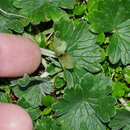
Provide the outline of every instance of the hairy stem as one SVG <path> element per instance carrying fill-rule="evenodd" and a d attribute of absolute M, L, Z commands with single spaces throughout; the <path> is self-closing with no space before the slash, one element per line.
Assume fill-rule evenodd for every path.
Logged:
<path fill-rule="evenodd" d="M 6 11 L 0 8 L 0 13 L 2 13 L 8 16 L 13 16 L 22 18 L 26 18 L 24 16 L 16 14 L 6 12 Z"/>
<path fill-rule="evenodd" d="M 41 52 L 42 55 L 51 57 L 56 58 L 56 56 L 55 52 L 44 48 L 40 48 Z"/>
<path fill-rule="evenodd" d="M 130 111 L 130 107 L 127 103 L 123 98 L 120 98 L 119 100 L 122 105 L 123 105 L 126 110 Z"/>

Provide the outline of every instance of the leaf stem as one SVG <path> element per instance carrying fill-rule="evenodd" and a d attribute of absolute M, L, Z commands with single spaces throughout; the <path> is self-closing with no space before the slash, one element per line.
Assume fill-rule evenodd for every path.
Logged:
<path fill-rule="evenodd" d="M 56 58 L 56 56 L 55 52 L 44 48 L 40 48 L 41 52 L 42 55 L 51 57 Z"/>
<path fill-rule="evenodd" d="M 10 13 L 9 13 L 4 10 L 0 8 L 0 12 L 4 14 L 10 16 L 12 16 L 24 18 L 26 17 L 21 15 Z"/>
<path fill-rule="evenodd" d="M 130 111 L 130 107 L 127 103 L 123 98 L 120 98 L 119 100 L 122 105 L 124 106 L 127 111 Z"/>

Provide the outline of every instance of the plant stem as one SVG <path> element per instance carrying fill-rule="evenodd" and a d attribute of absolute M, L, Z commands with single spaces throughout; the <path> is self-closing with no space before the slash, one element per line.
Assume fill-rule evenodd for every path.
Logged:
<path fill-rule="evenodd" d="M 56 58 L 56 56 L 55 52 L 44 48 L 40 48 L 41 52 L 42 55 L 51 57 Z"/>
<path fill-rule="evenodd" d="M 127 103 L 123 98 L 120 98 L 119 100 L 122 105 L 124 106 L 127 111 L 130 111 L 130 107 Z"/>
<path fill-rule="evenodd" d="M 6 11 L 0 8 L 0 12 L 8 16 L 13 16 L 17 17 L 26 18 L 24 16 L 16 14 L 6 12 Z"/>

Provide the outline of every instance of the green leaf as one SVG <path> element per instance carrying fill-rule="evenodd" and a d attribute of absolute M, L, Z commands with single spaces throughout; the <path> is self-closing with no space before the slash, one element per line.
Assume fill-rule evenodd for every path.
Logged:
<path fill-rule="evenodd" d="M 50 114 L 52 110 L 52 108 L 50 107 L 48 107 L 44 109 L 42 113 L 43 116 L 46 116 Z"/>
<path fill-rule="evenodd" d="M 19 83 L 14 85 L 13 83 L 11 84 L 15 87 L 13 87 L 13 91 L 16 96 L 20 98 L 24 98 L 26 101 L 27 102 L 32 106 L 36 107 L 40 105 L 41 105 L 42 96 L 46 96 L 44 95 L 49 94 L 52 92 L 53 92 L 53 88 L 52 88 L 50 83 L 47 79 L 43 79 L 39 77 L 34 77 L 30 78 L 30 83 L 25 87 L 26 86 L 22 87 Z M 18 81 L 20 80 L 19 78 Z"/>
<path fill-rule="evenodd" d="M 26 109 L 26 110 L 30 115 L 33 121 L 34 120 L 35 120 L 39 118 L 41 114 L 41 111 L 39 107 L 33 108 L 34 107 L 30 107 Z"/>
<path fill-rule="evenodd" d="M 97 42 L 101 45 L 105 42 L 105 34 L 104 33 L 100 33 L 98 36 L 98 38 Z"/>
<path fill-rule="evenodd" d="M 61 68 L 60 68 L 53 64 L 48 64 L 46 70 L 49 74 L 50 76 L 51 74 L 51 76 L 56 74 L 60 72 L 61 72 Z"/>
<path fill-rule="evenodd" d="M 57 6 L 63 8 L 73 9 L 74 7 L 75 2 L 76 4 L 76 0 L 53 0 L 52 3 L 53 3 Z"/>
<path fill-rule="evenodd" d="M 23 26 L 21 20 L 23 18 L 21 18 L 15 15 L 19 15 L 15 12 L 17 12 L 16 8 L 14 8 L 12 4 L 13 2 L 13 0 L 5 0 L 7 1 L 3 0 L 0 0 L 0 10 L 1 8 L 0 15 L 0 32 L 6 32 L 11 33 L 12 30 L 17 32 L 22 33 L 23 31 Z"/>
<path fill-rule="evenodd" d="M 126 66 L 123 71 L 125 79 L 125 80 L 129 85 L 130 83 L 130 66 Z"/>
<path fill-rule="evenodd" d="M 77 4 L 74 9 L 73 14 L 76 15 L 83 15 L 85 13 L 86 9 L 86 4 L 81 4 L 83 5 Z"/>
<path fill-rule="evenodd" d="M 103 122 L 108 122 L 110 119 L 115 113 L 115 107 L 114 109 L 115 99 L 112 97 L 108 95 L 111 93 L 111 87 L 112 83 L 111 79 L 108 78 L 101 74 L 97 75 L 86 74 L 82 80 L 81 79 L 81 84 L 80 88 L 76 88 L 66 89 L 65 94 L 64 92 L 64 97 L 60 99 L 58 103 L 53 106 L 54 110 L 56 110 L 57 116 L 58 116 L 62 126 L 62 130 L 106 130 L 105 125 L 104 127 Z"/>
<path fill-rule="evenodd" d="M 54 97 L 50 96 L 43 96 L 42 99 L 42 104 L 47 107 L 52 105 L 55 101 Z"/>
<path fill-rule="evenodd" d="M 11 90 L 9 85 L 3 85 L 5 84 L 1 85 L 0 86 L 0 90 L 6 92 L 4 93 L 10 94 Z"/>
<path fill-rule="evenodd" d="M 96 9 L 98 5 L 97 2 L 97 0 L 89 0 L 87 4 L 87 8 L 90 14 L 90 11 L 92 11 Z"/>
<path fill-rule="evenodd" d="M 108 51 L 109 58 L 111 62 L 111 63 L 115 64 L 115 63 L 119 62 L 120 58 L 122 62 L 125 66 L 126 65 L 130 63 L 130 43 L 129 45 L 130 41 L 130 20 L 128 20 L 124 22 L 118 26 L 117 25 L 116 31 L 113 35 L 110 40 L 110 43 Z"/>
<path fill-rule="evenodd" d="M 22 99 L 18 100 L 18 105 L 19 105 L 25 109 L 26 109 L 26 110 L 29 114 L 31 116 L 32 120 L 35 120 L 39 118 L 41 114 L 41 111 L 39 107 L 33 107 L 29 104 L 26 102 L 24 98 L 20 98 Z"/>
<path fill-rule="evenodd" d="M 112 95 L 115 97 L 119 98 L 124 96 L 125 94 L 125 88 L 127 88 L 127 86 L 123 83 L 119 82 L 115 82 L 114 84 L 113 82 L 112 91 Z"/>
<path fill-rule="evenodd" d="M 35 34 L 30 34 L 26 32 L 25 33 L 24 31 L 23 36 L 28 38 L 36 42 L 39 46 L 39 47 L 44 48 L 45 48 L 47 43 L 46 42 L 46 37 L 44 33 L 45 32 L 40 32 L 40 33 L 33 35 Z"/>
<path fill-rule="evenodd" d="M 52 119 L 48 117 L 45 117 L 40 120 L 37 120 L 36 124 L 35 125 L 35 129 L 38 130 L 61 130 L 60 127 L 55 120 L 52 120 Z"/>
<path fill-rule="evenodd" d="M 1 20 L 0 25 L 0 32 L 2 32 L 11 33 L 12 31 L 13 30 L 19 33 L 22 33 L 23 31 L 23 27 L 21 21 L 20 23 L 20 19 L 11 17 L 4 16 L 0 15 L 0 22 Z"/>
<path fill-rule="evenodd" d="M 113 34 L 110 40 L 110 43 L 108 51 L 109 59 L 113 65 L 119 62 L 119 59 L 125 65 L 129 64 L 130 62 L 130 58 L 129 60 L 130 54 L 130 47 L 129 42 L 130 44 L 130 37 L 129 39 L 130 33 L 130 11 L 130 0 L 125 0 L 125 3 L 124 0 L 95 0 L 95 2 L 92 2 L 92 0 L 90 0 L 89 7 L 90 5 L 89 14 L 89 20 L 91 24 L 91 29 L 95 32 L 109 32 L 113 33 Z M 92 8 L 93 7 L 95 8 Z"/>
<path fill-rule="evenodd" d="M 97 39 L 96 35 L 92 34 L 88 29 L 88 24 L 85 22 L 81 22 L 80 24 L 76 25 L 71 22 L 67 21 L 64 21 L 62 20 L 60 21 L 54 25 L 55 33 L 56 33 L 56 37 L 60 39 L 61 41 L 65 41 L 67 45 L 66 53 L 71 56 L 76 64 L 76 66 L 81 66 L 79 67 L 84 68 L 91 72 L 96 72 L 100 71 L 101 67 L 99 63 L 100 62 L 102 61 L 100 50 L 100 48 L 99 46 L 95 44 Z"/>
<path fill-rule="evenodd" d="M 56 77 L 55 82 L 54 84 L 57 89 L 64 87 L 65 83 L 64 79 L 60 77 Z"/>
<path fill-rule="evenodd" d="M 28 76 L 30 75 L 25 74 L 22 78 L 12 81 L 11 84 L 12 86 L 19 85 L 19 86 L 24 88 L 25 87 L 33 80 Z"/>
<path fill-rule="evenodd" d="M 82 68 L 77 67 L 75 68 L 71 71 L 70 70 L 66 70 L 65 69 L 64 74 L 67 84 L 66 88 L 67 87 L 68 88 L 79 87 L 79 85 L 82 79 L 86 74 L 87 73 L 86 70 L 85 70 Z"/>
<path fill-rule="evenodd" d="M 0 0 L 0 9 L 3 9 L 5 11 L 11 11 L 12 12 L 17 10 L 12 6 L 12 4 L 14 0 Z"/>
<path fill-rule="evenodd" d="M 122 130 L 130 130 L 130 124 L 129 124 Z"/>
<path fill-rule="evenodd" d="M 129 130 L 130 126 L 130 112 L 127 111 L 122 109 L 123 110 L 118 110 L 117 115 L 111 120 L 109 125 L 112 129 L 113 130 L 118 130 L 122 128 L 124 128 L 121 130 Z"/>
<path fill-rule="evenodd" d="M 118 25 L 119 25 L 130 18 L 130 2 L 129 0 L 125 0 L 125 3 L 124 0 L 98 0 L 92 1 L 94 0 L 89 0 L 89 2 L 88 6 L 91 6 L 87 8 L 89 8 L 89 21 L 91 22 L 91 26 L 93 30 L 93 31 L 100 32 L 109 32 L 115 30 Z"/>
<path fill-rule="evenodd" d="M 26 25 L 30 22 L 34 24 L 37 24 L 43 21 L 47 21 L 51 19 L 55 21 L 59 20 L 62 17 L 67 17 L 67 14 L 61 9 L 60 8 L 60 7 L 65 8 L 71 8 L 69 9 L 73 8 L 75 1 L 76 0 L 67 0 L 69 2 L 66 2 L 66 0 L 62 1 L 60 0 L 53 0 L 55 1 L 49 0 L 18 0 L 20 1 L 16 0 L 15 1 L 14 3 L 15 7 L 20 8 L 20 14 L 25 16 L 27 18 L 23 20 L 23 23 Z"/>
<path fill-rule="evenodd" d="M 12 101 L 8 94 L 0 92 L 0 102 L 8 103 L 12 103 L 10 102 Z"/>

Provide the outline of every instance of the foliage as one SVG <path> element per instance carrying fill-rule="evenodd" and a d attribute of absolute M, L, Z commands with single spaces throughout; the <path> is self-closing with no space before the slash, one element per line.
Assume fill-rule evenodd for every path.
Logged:
<path fill-rule="evenodd" d="M 33 77 L 31 78 L 26 75 L 21 79 L 20 79 L 12 81 L 11 87 L 12 86 L 13 88 L 12 89 L 15 95 L 16 96 L 20 98 L 24 98 L 29 104 L 36 107 L 37 106 L 41 105 L 42 97 L 43 96 L 47 95 L 45 94 L 51 94 L 49 93 L 53 92 L 53 88 L 50 86 L 50 82 L 46 79 L 44 79 L 37 77 Z"/>
<path fill-rule="evenodd" d="M 51 118 L 45 117 L 40 120 L 37 120 L 35 128 L 37 130 L 43 130 L 45 129 L 50 130 L 60 130 L 60 124 L 59 126 L 57 122 L 52 120 Z"/>
<path fill-rule="evenodd" d="M 127 111 L 122 109 L 117 111 L 117 115 L 112 119 L 109 125 L 112 129 L 113 130 L 117 130 L 123 128 L 123 130 L 128 130 L 130 127 L 129 122 L 130 124 L 130 117 L 129 119 L 130 113 Z"/>
<path fill-rule="evenodd" d="M 110 116 L 111 117 L 115 114 L 115 110 L 114 106 L 115 102 L 114 98 L 110 96 L 106 96 L 111 92 L 111 87 L 112 83 L 110 79 L 103 76 L 102 74 L 93 76 L 93 75 L 88 74 L 84 76 L 84 77 L 81 81 L 81 86 L 78 88 L 76 88 L 66 89 L 64 96 L 62 99 L 60 99 L 58 104 L 54 105 L 54 109 L 56 110 L 58 116 L 60 116 L 59 119 L 62 125 L 62 129 L 65 130 L 78 130 L 83 129 L 92 130 L 96 129 L 100 130 L 104 130 L 106 129 L 104 125 L 100 122 L 106 122 L 110 120 Z M 98 81 L 98 83 L 95 82 Z"/>
<path fill-rule="evenodd" d="M 130 22 L 130 0 L 0 0 L 0 32 L 18 34 L 30 38 L 36 42 L 41 49 L 42 59 L 41 63 L 37 71 L 30 75 L 25 74 L 23 77 L 13 79 L 11 78 L 0 78 L 0 102 L 11 103 L 16 103 L 25 109 L 30 115 L 33 121 L 34 126 L 34 130 L 111 130 L 121 130 L 119 129 L 130 130 L 130 90 L 129 86 L 130 82 Z"/>
<path fill-rule="evenodd" d="M 95 0 L 95 2 L 92 1 L 94 0 L 90 0 L 90 2 L 89 4 L 91 5 L 89 9 L 89 20 L 92 24 L 91 25 L 92 30 L 98 32 L 111 32 L 112 34 L 111 38 L 110 39 L 110 44 L 108 50 L 108 52 L 109 58 L 112 64 L 118 63 L 120 59 L 124 65 L 129 64 L 130 62 L 129 58 L 130 54 L 129 50 L 130 46 L 129 44 L 130 40 L 129 36 L 130 36 L 130 14 L 130 1 L 128 0 L 125 1 L 125 2 L 122 0 L 113 0 L 115 1 L 109 0 Z"/>
<path fill-rule="evenodd" d="M 18 15 L 15 15 L 16 10 L 17 12 L 16 8 L 13 7 L 13 0 L 5 0 L 7 1 L 1 0 L 0 4 L 0 8 L 5 11 L 9 12 L 7 13 L 2 13 L 4 12 L 0 11 L 0 20 L 1 21 L 0 28 L 0 32 L 6 32 L 11 33 L 11 30 L 13 30 L 17 32 L 22 33 L 24 28 L 23 27 L 21 20 L 23 18 L 16 16 Z M 12 14 L 14 13 L 14 15 L 10 15 Z"/>
<path fill-rule="evenodd" d="M 95 44 L 96 42 L 96 35 L 92 34 L 88 29 L 88 24 L 85 22 L 80 22 L 80 24 L 76 25 L 72 24 L 74 23 L 63 21 L 61 19 L 61 21 L 57 23 L 54 27 L 56 35 L 56 37 L 60 39 L 62 41 L 60 42 L 65 41 L 66 46 L 66 50 L 65 51 L 67 54 L 72 56 L 71 62 L 73 59 L 75 64 L 76 63 L 77 63 L 76 65 L 82 68 L 84 68 L 91 72 L 97 72 L 101 70 L 99 62 L 103 61 L 102 60 L 101 57 L 100 50 L 99 46 Z M 64 60 L 66 55 L 65 54 L 63 55 L 61 60 Z M 67 63 L 69 64 L 70 63 L 66 60 Z M 65 31 L 66 29 L 66 33 Z"/>

